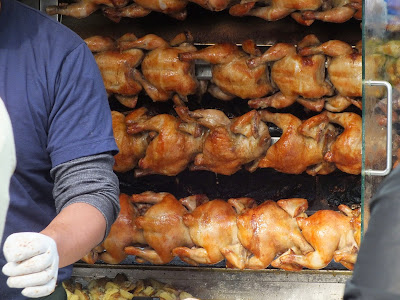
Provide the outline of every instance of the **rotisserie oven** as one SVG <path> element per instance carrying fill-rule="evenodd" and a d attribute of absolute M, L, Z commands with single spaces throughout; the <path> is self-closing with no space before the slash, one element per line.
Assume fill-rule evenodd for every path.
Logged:
<path fill-rule="evenodd" d="M 114 136 L 121 152 L 115 156 L 115 170 L 120 180 L 121 212 L 105 241 L 75 265 L 72 281 L 64 284 L 71 297 L 75 293 L 88 295 L 100 291 L 122 297 L 146 296 L 164 299 L 184 299 L 192 296 L 204 299 L 341 299 L 345 281 L 350 278 L 362 237 L 368 222 L 368 201 L 382 178 L 390 171 L 398 153 L 399 67 L 399 36 L 395 26 L 383 26 L 382 19 L 371 20 L 372 16 L 363 15 L 362 1 L 252 1 L 197 1 L 175 0 L 153 1 L 108 1 L 82 0 L 72 3 L 44 1 L 28 3 L 51 15 L 81 36 L 92 51 L 103 77 L 113 119 Z M 368 11 L 370 2 L 366 0 L 364 10 Z M 99 280 L 108 276 L 108 283 Z"/>

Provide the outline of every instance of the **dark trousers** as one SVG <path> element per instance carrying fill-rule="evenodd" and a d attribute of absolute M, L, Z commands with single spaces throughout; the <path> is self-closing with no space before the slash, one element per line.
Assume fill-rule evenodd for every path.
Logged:
<path fill-rule="evenodd" d="M 65 290 L 62 285 L 61 282 L 56 288 L 54 292 L 51 294 L 47 296 L 39 298 L 36 298 L 36 300 L 67 300 L 67 296 Z"/>

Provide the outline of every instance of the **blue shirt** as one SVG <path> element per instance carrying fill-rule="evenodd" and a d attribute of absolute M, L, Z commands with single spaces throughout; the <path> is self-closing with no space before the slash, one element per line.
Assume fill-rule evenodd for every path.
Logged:
<path fill-rule="evenodd" d="M 17 154 L 17 167 L 10 184 L 10 203 L 3 240 L 13 232 L 33 231 L 38 232 L 45 228 L 56 215 L 54 200 L 52 195 L 53 181 L 49 174 L 50 169 L 62 163 L 81 157 L 109 151 L 117 151 L 112 131 L 110 110 L 101 76 L 92 54 L 81 38 L 64 26 L 41 13 L 14 0 L 1 0 L 0 23 L 0 96 L 4 101 L 12 122 Z M 6 285 L 6 278 L 0 271 L 0 299 L 24 299 L 19 289 L 9 289 Z M 70 276 L 72 268 L 68 267 L 59 271 L 59 282 Z M 1 249 L 0 254 L 0 270 L 6 262 Z"/>

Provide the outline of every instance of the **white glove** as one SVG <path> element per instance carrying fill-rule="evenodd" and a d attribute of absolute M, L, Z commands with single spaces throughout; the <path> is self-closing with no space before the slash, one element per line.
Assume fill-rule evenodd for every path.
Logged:
<path fill-rule="evenodd" d="M 2 270 L 5 275 L 9 277 L 6 284 L 11 288 L 23 288 L 22 294 L 27 297 L 36 298 L 46 296 L 50 294 L 54 291 L 56 283 L 58 271 L 59 258 L 55 241 L 51 238 L 43 234 L 32 232 L 23 232 L 10 235 L 5 241 L 3 249 L 4 255 L 8 263 L 4 266 Z"/>

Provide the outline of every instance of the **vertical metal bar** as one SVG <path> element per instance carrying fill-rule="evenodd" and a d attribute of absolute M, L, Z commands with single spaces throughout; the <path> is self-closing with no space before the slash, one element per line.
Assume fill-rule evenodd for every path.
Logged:
<path fill-rule="evenodd" d="M 39 0 L 39 10 L 44 13 L 46 13 L 46 7 L 47 7 L 51 5 L 57 5 L 59 4 L 58 0 Z M 48 16 L 50 17 L 57 21 L 60 21 L 60 17 L 57 13 L 56 15 Z"/>
<path fill-rule="evenodd" d="M 365 175 L 378 176 L 385 176 L 389 174 L 391 170 L 392 166 L 392 109 L 393 111 L 392 104 L 392 87 L 390 83 L 386 81 L 365 81 L 365 85 L 376 86 L 385 86 L 387 89 L 387 125 L 386 156 L 387 154 L 386 161 L 386 168 L 383 170 L 375 170 L 371 169 L 365 170 Z"/>

